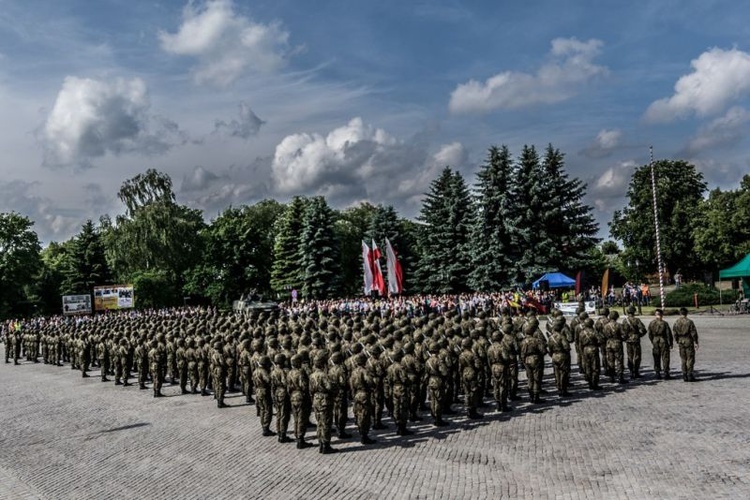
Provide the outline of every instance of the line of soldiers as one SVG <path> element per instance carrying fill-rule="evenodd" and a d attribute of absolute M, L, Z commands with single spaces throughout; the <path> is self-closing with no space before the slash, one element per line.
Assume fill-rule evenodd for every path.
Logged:
<path fill-rule="evenodd" d="M 48 325 L 9 332 L 6 341 L 6 363 L 12 354 L 16 365 L 23 349 L 27 360 L 62 366 L 65 362 L 86 377 L 92 367 L 99 367 L 102 382 L 113 376 L 115 385 L 129 386 L 133 372 L 141 390 L 150 382 L 154 397 L 162 397 L 161 389 L 167 378 L 185 394 L 213 395 L 219 408 L 226 406 L 225 393 L 241 391 L 247 403 L 255 403 L 264 436 L 278 436 L 279 442 L 290 442 L 288 430 L 291 419 L 298 449 L 312 446 L 304 440 L 314 411 L 320 453 L 332 453 L 331 438 L 334 426 L 340 439 L 351 437 L 346 431 L 350 401 L 362 444 L 375 443 L 369 436 L 370 429 L 385 429 L 384 412 L 393 418 L 398 436 L 411 434 L 406 423 L 422 420 L 418 412 L 430 410 L 434 426 L 448 425 L 443 416 L 457 413 L 451 406 L 462 401 L 469 419 L 483 418 L 478 409 L 486 397 L 493 398 L 500 412 L 512 411 L 508 401 L 519 400 L 519 368 L 526 371 L 530 402 L 540 404 L 546 355 L 550 357 L 558 396 L 569 396 L 572 347 L 578 352 L 579 368 L 592 390 L 598 390 L 601 371 L 613 382 L 625 383 L 623 343 L 627 345 L 630 378 L 640 378 L 640 340 L 647 332 L 652 342 L 656 375 L 669 377 L 669 351 L 677 337 L 683 356 L 684 380 L 693 380 L 694 349 L 698 344 L 696 328 L 684 312 L 672 331 L 659 312 L 647 330 L 632 308 L 620 323 L 616 311 L 606 311 L 595 323 L 583 310 L 568 324 L 560 311 L 552 311 L 543 334 L 535 313 L 513 316 L 507 308 L 497 320 L 480 311 L 476 317 L 452 312 L 410 318 L 405 314 L 382 318 L 376 313 L 360 315 L 253 313 L 244 316 L 207 310 L 174 313 L 168 316 L 96 317 L 91 321 Z M 276 413 L 276 433 L 270 429 Z"/>

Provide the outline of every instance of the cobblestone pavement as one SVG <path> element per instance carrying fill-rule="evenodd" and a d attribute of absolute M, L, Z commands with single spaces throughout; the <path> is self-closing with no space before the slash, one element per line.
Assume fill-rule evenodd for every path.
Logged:
<path fill-rule="evenodd" d="M 341 453 L 320 456 L 316 447 L 304 450 L 263 437 L 254 407 L 246 406 L 238 394 L 227 399 L 232 408 L 217 410 L 212 398 L 178 394 L 179 388 L 167 385 L 164 392 L 173 397 L 153 399 L 150 392 L 98 381 L 96 368 L 91 378 L 82 379 L 79 372 L 40 364 L 0 365 L 0 499 L 97 499 L 342 498 L 589 498 L 750 498 L 750 363 L 750 317 L 694 317 L 702 339 L 696 365 L 699 382 L 657 381 L 653 376 L 649 342 L 644 338 L 644 379 L 623 387 L 605 383 L 605 391 L 591 395 L 576 375 L 573 396 L 561 402 L 555 394 L 549 364 L 546 371 L 547 403 L 533 406 L 526 401 L 517 402 L 515 412 L 506 416 L 486 408 L 483 421 L 469 421 L 463 416 L 451 417 L 451 427 L 436 429 L 425 423 L 410 424 L 416 435 L 397 438 L 393 427 L 373 434 L 378 444 L 365 447 L 356 438 L 332 443 Z M 672 368 L 680 368 L 677 348 L 672 353 Z M 314 428 L 307 437 L 314 442 Z"/>

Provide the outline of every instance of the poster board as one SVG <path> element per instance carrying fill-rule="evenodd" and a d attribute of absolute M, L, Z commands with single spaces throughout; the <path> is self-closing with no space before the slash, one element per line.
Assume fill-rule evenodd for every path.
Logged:
<path fill-rule="evenodd" d="M 94 287 L 94 307 L 96 311 L 113 310 L 126 309 L 134 307 L 134 289 L 132 285 L 107 285 L 105 286 Z"/>
<path fill-rule="evenodd" d="M 91 296 L 88 293 L 83 295 L 68 295 L 62 296 L 62 309 L 63 315 L 74 315 L 91 314 L 92 312 Z"/>

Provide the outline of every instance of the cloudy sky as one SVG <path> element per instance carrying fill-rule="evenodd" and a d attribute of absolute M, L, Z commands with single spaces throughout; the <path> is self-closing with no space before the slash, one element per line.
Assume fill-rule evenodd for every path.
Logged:
<path fill-rule="evenodd" d="M 612 211 L 623 206 L 632 168 L 648 162 L 648 145 L 654 145 L 656 157 L 690 160 L 702 171 L 711 187 L 736 188 L 742 175 L 750 171 L 747 135 L 750 113 L 750 3 L 717 0 L 559 1 L 526 2 L 458 1 L 261 0 L 255 1 L 0 0 L 0 211 L 15 210 L 32 218 L 43 242 L 64 240 L 76 233 L 84 220 L 123 211 L 115 195 L 122 181 L 152 167 L 172 176 L 179 202 L 203 209 L 208 221 L 226 208 L 270 197 L 285 201 L 295 194 L 323 194 L 337 209 L 362 201 L 392 204 L 407 218 L 418 214 L 421 196 L 445 164 L 460 169 L 471 182 L 490 145 L 508 145 L 515 157 L 525 143 L 543 149 L 549 142 L 565 152 L 568 172 L 588 182 L 588 197 L 605 236 Z"/>

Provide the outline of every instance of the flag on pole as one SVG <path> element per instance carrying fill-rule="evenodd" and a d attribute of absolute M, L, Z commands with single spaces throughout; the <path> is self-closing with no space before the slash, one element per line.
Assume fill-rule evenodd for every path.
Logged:
<path fill-rule="evenodd" d="M 604 273 L 602 280 L 602 281 L 601 293 L 602 299 L 605 299 L 607 295 L 609 288 L 609 268 L 607 268 Z"/>
<path fill-rule="evenodd" d="M 372 240 L 372 256 L 373 290 L 377 290 L 382 298 L 386 296 L 386 290 L 385 283 L 380 262 L 381 254 L 374 240 Z"/>
<path fill-rule="evenodd" d="M 388 275 L 388 290 L 391 295 L 397 295 L 403 292 L 403 278 L 402 269 L 396 253 L 391 244 L 388 238 L 386 238 L 387 273 Z"/>
<path fill-rule="evenodd" d="M 582 287 L 583 271 L 578 271 L 576 277 L 575 287 L 576 301 L 580 295 L 582 291 Z"/>
<path fill-rule="evenodd" d="M 362 257 L 363 261 L 364 281 L 364 295 L 369 296 L 373 287 L 372 253 L 372 252 L 363 239 L 362 244 Z"/>

